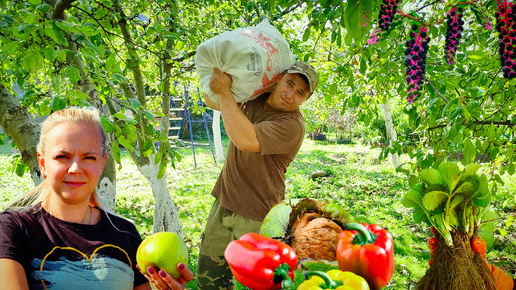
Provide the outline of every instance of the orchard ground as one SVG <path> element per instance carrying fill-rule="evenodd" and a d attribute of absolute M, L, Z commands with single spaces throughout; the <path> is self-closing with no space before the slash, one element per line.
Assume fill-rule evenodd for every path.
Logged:
<path fill-rule="evenodd" d="M 360 222 L 375 223 L 389 230 L 394 237 L 395 253 L 395 273 L 390 282 L 384 289 L 412 289 L 428 268 L 429 253 L 427 242 L 431 234 L 428 226 L 413 223 L 411 210 L 402 205 L 403 196 L 409 189 L 407 177 L 400 173 L 395 173 L 389 160 L 378 161 L 380 149 L 358 144 L 337 144 L 331 141 L 315 141 L 306 139 L 296 159 L 289 168 L 287 174 L 287 198 L 308 197 L 333 201 L 350 211 Z M 185 240 L 190 250 L 190 261 L 189 268 L 195 272 L 200 242 L 201 233 L 214 198 L 209 194 L 223 165 L 219 162 L 215 164 L 209 146 L 195 146 L 197 169 L 195 169 L 192 149 L 188 147 L 178 149 L 183 159 L 176 162 L 176 168 L 167 169 L 167 177 L 170 193 L 178 208 L 185 236 Z M 117 174 L 117 213 L 135 221 L 137 227 L 144 238 L 152 233 L 152 224 L 154 201 L 150 186 L 126 154 L 122 159 L 122 165 Z M 494 248 L 488 252 L 487 259 L 492 263 L 500 267 L 514 278 L 516 274 L 516 199 L 514 194 L 516 187 L 516 181 L 508 176 L 492 201 L 492 205 L 502 218 L 496 222 Z M 8 145 L 2 145 L 0 149 L 0 209 L 4 208 L 10 199 L 24 192 L 33 186 L 28 174 L 21 178 L 15 175 L 12 168 L 12 151 Z M 312 173 L 317 170 L 321 170 L 327 173 L 326 177 L 311 178 Z M 189 283 L 188 288 L 195 289 L 194 283 Z M 224 149 L 228 139 L 224 139 Z"/>

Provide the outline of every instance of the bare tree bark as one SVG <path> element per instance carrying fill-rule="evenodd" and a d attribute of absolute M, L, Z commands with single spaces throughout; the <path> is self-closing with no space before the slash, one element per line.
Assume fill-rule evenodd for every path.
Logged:
<path fill-rule="evenodd" d="M 111 134 L 106 134 L 106 153 L 109 155 L 100 181 L 97 188 L 97 192 L 104 206 L 111 211 L 115 211 L 116 205 L 116 166 L 113 154 L 111 150 L 111 144 L 114 138 Z M 68 48 L 71 52 L 67 53 L 67 62 L 72 66 L 78 69 L 81 78 L 77 85 L 80 90 L 87 95 L 88 102 L 102 113 L 102 102 L 97 95 L 97 91 L 92 82 L 87 72 L 79 50 L 74 42 L 68 42 Z M 59 0 L 55 2 L 54 10 L 51 16 L 52 19 L 59 20 L 65 20 L 66 18 L 65 11 L 70 8 L 71 4 L 77 0 Z"/>
<path fill-rule="evenodd" d="M 174 232 L 181 236 L 184 236 L 177 208 L 170 195 L 166 180 L 166 175 L 158 179 L 159 171 L 159 163 L 154 162 L 156 154 L 154 153 L 148 157 L 140 156 L 133 152 L 130 155 L 133 159 L 138 169 L 150 182 L 156 205 L 154 211 L 153 232 L 168 231 Z M 130 34 L 126 19 L 118 1 L 114 1 L 113 5 L 119 11 L 121 18 L 118 23 L 120 27 L 128 53 L 128 58 L 127 60 L 128 68 L 132 71 L 136 90 L 136 96 L 141 104 L 145 107 L 147 102 L 142 73 L 141 74 L 138 52 L 135 48 L 131 34 Z M 162 98 L 162 102 L 167 102 L 162 110 L 165 115 L 163 118 L 168 123 L 169 115 L 170 83 L 170 74 L 172 66 L 169 57 L 165 57 L 162 63 L 165 75 L 164 81 L 165 89 Z M 123 90 L 127 98 L 135 97 L 131 90 L 127 87 Z M 137 138 L 140 149 L 145 142 L 143 139 L 139 134 Z M 140 129 L 145 133 L 148 127 L 142 124 Z"/>
<path fill-rule="evenodd" d="M 37 160 L 37 154 L 36 150 L 40 134 L 40 126 L 33 116 L 29 114 L 26 108 L 22 107 L 16 95 L 14 95 L 0 83 L 0 124 L 15 143 L 20 151 L 23 161 L 29 168 L 32 180 L 36 186 L 43 181 L 43 177 L 41 174 Z"/>
<path fill-rule="evenodd" d="M 389 141 L 389 145 L 391 145 L 393 141 L 397 141 L 397 133 L 394 127 L 392 117 L 392 112 L 390 102 L 390 98 L 387 98 L 385 103 L 383 107 L 384 107 L 384 119 L 386 127 L 387 137 Z M 400 159 L 398 154 L 396 153 L 394 154 L 390 154 L 391 156 L 391 160 L 395 170 L 401 165 Z"/>

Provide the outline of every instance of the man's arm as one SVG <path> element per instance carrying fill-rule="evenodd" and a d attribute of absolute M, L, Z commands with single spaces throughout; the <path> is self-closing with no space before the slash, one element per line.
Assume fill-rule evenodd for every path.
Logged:
<path fill-rule="evenodd" d="M 211 100 L 209 96 L 206 94 L 204 94 L 204 102 L 206 105 L 208 107 L 214 110 L 220 111 L 220 108 L 218 103 Z"/>
<path fill-rule="evenodd" d="M 231 86 L 232 80 L 230 75 L 221 71 L 217 68 L 214 68 L 214 72 L 210 82 L 210 88 L 218 97 L 218 105 L 220 109 L 226 132 L 231 140 L 239 150 L 250 152 L 260 152 L 260 144 L 256 135 L 253 124 L 249 120 L 243 113 L 235 100 L 231 91 Z"/>

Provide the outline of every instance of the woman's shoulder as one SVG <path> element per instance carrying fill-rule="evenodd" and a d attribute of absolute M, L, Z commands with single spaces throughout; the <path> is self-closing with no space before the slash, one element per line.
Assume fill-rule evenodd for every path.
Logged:
<path fill-rule="evenodd" d="M 103 210 L 101 210 L 103 214 L 103 216 L 107 218 L 107 222 L 109 222 L 114 226 L 120 230 L 125 231 L 137 232 L 137 231 L 136 227 L 134 223 L 135 222 L 130 219 L 111 212 Z"/>
<path fill-rule="evenodd" d="M 0 218 L 1 220 L 24 219 L 29 219 L 36 218 L 36 217 L 40 212 L 41 214 L 41 206 L 42 205 L 38 204 L 37 205 L 21 208 L 10 208 L 0 212 Z"/>
<path fill-rule="evenodd" d="M 4 230 L 6 230 L 6 227 L 12 229 L 17 228 L 21 229 L 31 227 L 35 224 L 39 224 L 39 217 L 41 213 L 41 207 L 38 205 L 24 208 L 16 209 L 10 209 L 0 212 L 0 227 Z"/>

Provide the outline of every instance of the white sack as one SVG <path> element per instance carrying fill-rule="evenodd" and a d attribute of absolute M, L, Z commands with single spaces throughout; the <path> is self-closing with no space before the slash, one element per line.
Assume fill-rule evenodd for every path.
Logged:
<path fill-rule="evenodd" d="M 286 70 L 295 62 L 295 58 L 290 49 L 289 45 L 277 29 L 266 20 L 257 25 L 225 32 L 210 39 L 200 44 L 194 58 L 202 90 L 216 103 L 218 99 L 209 88 L 210 79 L 213 73 L 213 68 L 217 67 L 232 76 L 232 92 L 237 102 L 246 102 L 269 90 L 280 77 L 282 72 Z"/>

